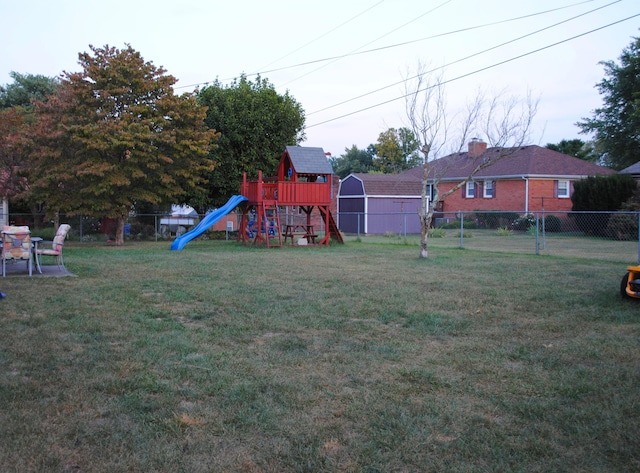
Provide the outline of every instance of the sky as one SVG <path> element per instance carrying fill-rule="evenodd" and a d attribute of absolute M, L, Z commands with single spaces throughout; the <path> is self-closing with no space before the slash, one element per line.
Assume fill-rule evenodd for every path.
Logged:
<path fill-rule="evenodd" d="M 575 124 L 603 104 L 596 86 L 605 76 L 601 61 L 618 61 L 623 50 L 640 34 L 640 3 L 636 0 L 486 0 L 479 2 L 468 0 L 246 0 L 242 1 L 196 0 L 33 0 L 29 2 L 0 0 L 0 84 L 12 84 L 11 71 L 52 77 L 80 70 L 77 54 L 90 51 L 89 46 L 125 48 L 128 43 L 145 58 L 177 78 L 176 93 L 190 92 L 217 79 L 227 85 L 243 73 L 253 80 L 259 72 L 280 94 L 289 93 L 306 111 L 306 140 L 300 145 L 319 147 L 337 157 L 354 145 L 362 149 L 377 141 L 380 132 L 409 125 L 403 98 L 407 81 L 422 63 L 444 79 L 449 116 L 453 116 L 478 94 L 524 97 L 529 93 L 539 101 L 529 144 L 544 145 L 566 139 L 588 139 Z"/>

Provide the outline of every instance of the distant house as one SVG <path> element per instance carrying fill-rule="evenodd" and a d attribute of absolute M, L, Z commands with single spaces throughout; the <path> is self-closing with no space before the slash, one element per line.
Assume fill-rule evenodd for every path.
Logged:
<path fill-rule="evenodd" d="M 439 194 L 445 193 L 466 178 L 481 161 L 500 153 L 507 155 L 476 174 L 473 179 L 445 199 L 436 210 L 437 216 L 442 218 L 453 217 L 458 212 L 491 211 L 517 212 L 522 214 L 538 211 L 570 211 L 572 207 L 571 197 L 575 181 L 589 176 L 614 174 L 615 171 L 549 149 L 534 145 L 506 149 L 500 148 L 487 148 L 486 142 L 472 140 L 467 151 L 449 155 L 429 163 L 428 195 L 433 198 L 433 184 L 437 175 Z M 396 231 L 398 216 L 373 215 L 378 212 L 387 213 L 413 212 L 417 217 L 407 222 L 407 232 L 412 234 L 419 225 L 417 214 L 421 200 L 421 185 L 424 167 L 420 166 L 396 175 L 351 174 L 342 180 L 338 196 L 339 228 L 348 234 L 358 230 L 363 233 L 383 233 L 387 231 Z M 358 220 L 355 216 L 359 211 L 363 213 Z"/>
<path fill-rule="evenodd" d="M 619 171 L 619 173 L 624 174 L 631 174 L 634 179 L 640 184 L 640 162 L 638 162 L 630 166 Z"/>

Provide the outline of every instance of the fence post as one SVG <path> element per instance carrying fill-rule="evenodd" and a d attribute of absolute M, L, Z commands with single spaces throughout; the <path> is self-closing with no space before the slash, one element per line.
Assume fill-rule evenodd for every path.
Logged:
<path fill-rule="evenodd" d="M 407 244 L 407 216 L 405 212 L 403 215 L 403 230 L 404 240 L 404 244 Z"/>
<path fill-rule="evenodd" d="M 463 242 L 464 221 L 464 215 L 461 210 L 460 212 L 459 210 L 460 220 L 460 235 L 459 248 L 463 248 L 464 247 Z"/>
<path fill-rule="evenodd" d="M 535 254 L 538 255 L 539 255 L 539 219 L 537 214 L 535 214 L 536 225 L 535 240 Z"/>

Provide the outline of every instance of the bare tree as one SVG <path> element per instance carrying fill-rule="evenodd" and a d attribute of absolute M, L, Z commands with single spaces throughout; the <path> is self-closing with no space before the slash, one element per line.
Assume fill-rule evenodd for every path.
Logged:
<path fill-rule="evenodd" d="M 405 79 L 405 98 L 406 112 L 409 123 L 420 144 L 420 149 L 424 156 L 422 183 L 422 204 L 419 213 L 421 224 L 420 257 L 428 258 L 428 234 L 434 212 L 440 202 L 464 186 L 480 171 L 511 155 L 521 146 L 529 140 L 532 122 L 537 110 L 537 100 L 533 100 L 529 92 L 525 98 L 507 96 L 505 90 L 489 98 L 480 90 L 466 105 L 462 111 L 449 115 L 446 101 L 445 86 L 446 82 L 441 75 L 436 75 L 428 71 L 422 63 L 418 65 L 418 74 Z M 477 139 L 482 137 L 498 152 L 482 153 L 468 166 L 466 176 L 454 186 L 442 194 L 438 193 L 438 184 L 449 169 L 460 164 L 455 157 L 472 138 Z M 433 188 L 433 200 L 429 202 L 428 191 L 429 183 Z M 444 152 L 448 152 L 448 156 L 442 157 Z"/>

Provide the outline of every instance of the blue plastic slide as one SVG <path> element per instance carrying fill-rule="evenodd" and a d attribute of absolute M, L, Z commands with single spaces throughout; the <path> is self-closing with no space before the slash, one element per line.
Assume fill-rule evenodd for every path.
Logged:
<path fill-rule="evenodd" d="M 171 245 L 171 250 L 182 250 L 187 243 L 193 239 L 199 236 L 226 215 L 232 211 L 242 202 L 247 200 L 247 198 L 241 195 L 234 195 L 229 199 L 225 205 L 209 213 L 192 229 L 176 238 Z"/>

